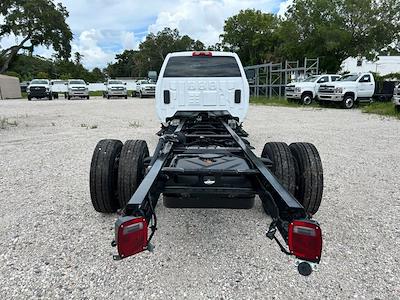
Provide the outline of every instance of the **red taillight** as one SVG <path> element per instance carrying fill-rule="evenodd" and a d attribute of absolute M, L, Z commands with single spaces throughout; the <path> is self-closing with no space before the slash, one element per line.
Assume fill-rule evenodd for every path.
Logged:
<path fill-rule="evenodd" d="M 212 56 L 212 52 L 210 51 L 196 51 L 192 53 L 192 56 Z"/>
<path fill-rule="evenodd" d="M 142 217 L 123 216 L 119 218 L 115 224 L 116 228 L 116 241 L 118 252 L 120 258 L 124 258 L 138 253 L 144 251 L 147 247 L 148 229 L 148 225 L 146 220 Z"/>
<path fill-rule="evenodd" d="M 288 237 L 288 244 L 290 252 L 298 258 L 306 260 L 312 262 L 319 262 L 320 260 L 322 249 L 322 234 L 319 225 L 313 222 L 309 221 L 302 221 L 296 220 L 289 224 Z"/>

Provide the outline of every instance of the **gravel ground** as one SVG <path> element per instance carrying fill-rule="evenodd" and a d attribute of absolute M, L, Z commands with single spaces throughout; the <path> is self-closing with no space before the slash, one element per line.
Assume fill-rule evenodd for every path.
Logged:
<path fill-rule="evenodd" d="M 147 140 L 152 152 L 158 140 L 154 133 L 159 129 L 153 99 L 106 100 L 98 99 L 88 101 L 0 101 L 0 115 L 17 121 L 18 125 L 0 131 L 0 238 L 0 295 L 2 299 L 19 298 L 74 298 L 197 299 L 305 299 L 336 298 L 395 299 L 400 295 L 399 263 L 400 217 L 399 165 L 400 157 L 400 121 L 363 114 L 358 110 L 322 109 L 305 109 L 251 106 L 245 125 L 256 152 L 260 153 L 265 141 L 306 141 L 314 143 L 320 151 L 324 166 L 325 186 L 323 203 L 316 217 L 322 226 L 324 237 L 323 257 L 318 271 L 307 277 L 300 276 L 295 269 L 292 259 L 282 254 L 276 244 L 268 240 L 264 234 L 270 220 L 263 212 L 259 200 L 252 210 L 234 210 L 166 209 L 161 203 L 158 208 L 159 229 L 154 239 L 156 248 L 153 254 L 147 252 L 119 262 L 111 260 L 115 249 L 110 247 L 116 215 L 102 215 L 95 212 L 91 205 L 88 184 L 89 168 L 92 152 L 98 140 L 104 138 L 117 138 L 123 140 L 134 138 Z"/>

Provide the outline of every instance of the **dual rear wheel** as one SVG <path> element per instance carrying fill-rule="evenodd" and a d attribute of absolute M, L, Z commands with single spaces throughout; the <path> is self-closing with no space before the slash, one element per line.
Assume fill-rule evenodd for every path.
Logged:
<path fill-rule="evenodd" d="M 317 212 L 321 203 L 323 190 L 323 174 L 322 163 L 318 152 L 315 146 L 310 143 L 293 143 L 288 146 L 286 143 L 276 142 L 270 142 L 265 144 L 261 157 L 268 158 L 274 163 L 271 170 L 284 187 L 303 205 L 307 213 L 312 215 Z M 266 205 L 263 202 L 263 206 L 268 214 Z"/>
<path fill-rule="evenodd" d="M 145 168 L 144 161 L 149 155 L 148 147 L 146 142 L 142 140 L 127 140 L 124 145 L 120 140 L 105 139 L 98 142 L 93 154 L 90 170 L 90 191 L 92 203 L 96 211 L 104 213 L 111 213 L 116 212 L 119 208 L 124 208 L 132 196 L 143 179 L 145 174 Z"/>

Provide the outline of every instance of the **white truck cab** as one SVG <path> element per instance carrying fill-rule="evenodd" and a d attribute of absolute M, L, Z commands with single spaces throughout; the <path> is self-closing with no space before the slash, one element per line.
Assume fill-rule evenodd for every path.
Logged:
<path fill-rule="evenodd" d="M 398 83 L 394 90 L 393 97 L 393 102 L 395 106 L 395 110 L 398 112 L 400 112 L 400 83 Z"/>
<path fill-rule="evenodd" d="M 315 98 L 316 100 L 317 93 L 319 88 L 321 84 L 325 84 L 329 82 L 333 82 L 338 80 L 342 76 L 334 74 L 326 74 L 322 75 L 314 75 L 307 78 L 300 82 L 290 84 L 286 86 L 285 91 L 286 97 L 289 102 L 296 101 L 301 103 L 305 105 L 310 105 Z"/>
<path fill-rule="evenodd" d="M 90 99 L 88 85 L 84 80 L 80 79 L 69 79 L 67 83 L 67 92 L 66 97 L 69 101 L 72 98 L 83 98 Z"/>
<path fill-rule="evenodd" d="M 156 87 L 156 107 L 158 116 L 163 123 L 170 119 L 195 112 L 204 111 L 218 115 L 230 115 L 235 118 L 241 123 L 244 119 L 248 110 L 249 100 L 249 87 L 243 67 L 237 54 L 228 52 L 195 51 L 197 52 L 180 52 L 168 54 L 162 66 L 159 78 Z"/>
<path fill-rule="evenodd" d="M 34 98 L 38 99 L 47 98 L 50 100 L 54 99 L 53 98 L 52 93 L 52 89 L 50 83 L 50 81 L 46 79 L 33 79 L 29 84 L 27 88 L 28 99 L 29 101 L 33 99 Z"/>
<path fill-rule="evenodd" d="M 354 107 L 355 103 L 360 102 L 369 102 L 371 101 L 375 91 L 375 81 L 373 75 L 370 73 L 362 73 L 358 74 L 348 74 L 344 76 L 337 81 L 332 84 L 321 85 L 318 91 L 317 98 L 318 96 L 319 101 L 324 101 L 341 102 L 343 107 L 347 109 L 350 109 Z"/>
<path fill-rule="evenodd" d="M 128 95 L 126 84 L 127 83 L 120 80 L 109 79 L 108 81 L 103 84 L 107 87 L 106 88 L 105 92 L 103 92 L 103 97 L 109 99 L 113 97 L 122 97 L 126 99 L 127 99 Z"/>

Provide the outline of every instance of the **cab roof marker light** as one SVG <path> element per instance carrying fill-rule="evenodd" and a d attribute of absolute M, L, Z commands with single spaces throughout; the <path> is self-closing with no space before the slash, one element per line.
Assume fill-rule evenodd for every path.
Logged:
<path fill-rule="evenodd" d="M 212 52 L 210 51 L 196 51 L 192 53 L 192 56 L 206 56 L 210 57 L 212 56 Z"/>

